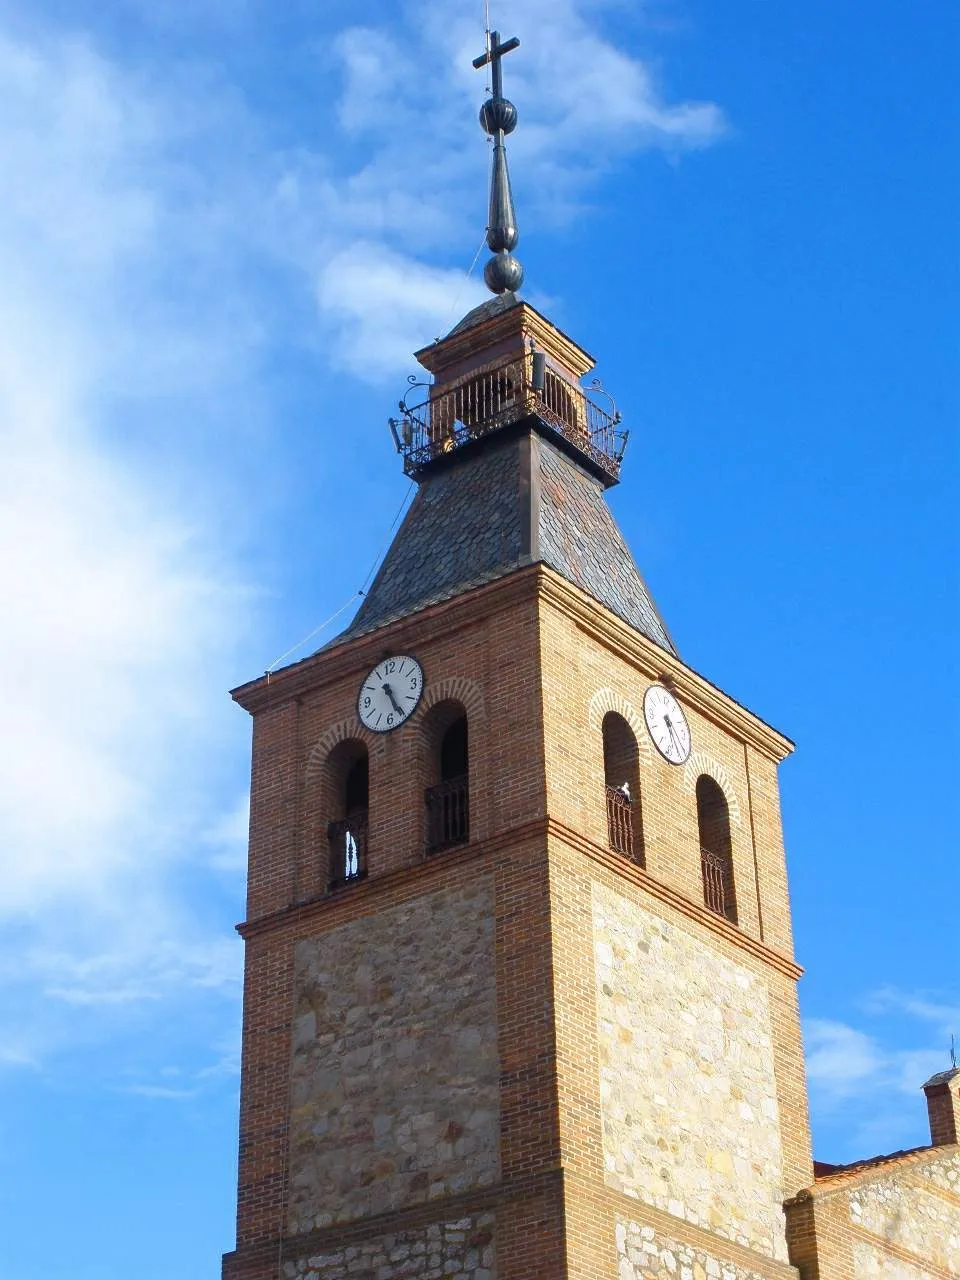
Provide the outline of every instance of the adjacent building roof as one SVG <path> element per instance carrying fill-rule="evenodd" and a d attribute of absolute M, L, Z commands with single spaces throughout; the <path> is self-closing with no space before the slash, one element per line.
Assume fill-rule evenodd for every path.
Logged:
<path fill-rule="evenodd" d="M 942 1146 L 927 1146 L 901 1150 L 843 1165 L 836 1165 L 818 1161 L 814 1161 L 815 1188 L 853 1179 L 862 1175 L 876 1172 L 882 1174 L 888 1166 L 915 1163 L 930 1157 L 940 1156 L 955 1149 Z"/>
<path fill-rule="evenodd" d="M 675 654 L 674 644 L 604 498 L 603 484 L 529 426 L 522 424 L 486 438 L 478 448 L 459 452 L 448 464 L 427 474 L 352 624 L 334 643 L 362 634 L 418 610 L 537 562 L 548 565 L 661 647 Z"/>

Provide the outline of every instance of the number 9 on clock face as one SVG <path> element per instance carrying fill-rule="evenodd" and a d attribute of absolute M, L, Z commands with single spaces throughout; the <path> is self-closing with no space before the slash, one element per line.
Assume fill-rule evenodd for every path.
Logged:
<path fill-rule="evenodd" d="M 358 694 L 357 708 L 360 721 L 369 730 L 380 733 L 388 732 L 405 723 L 416 709 L 423 692 L 423 671 L 418 661 L 410 655 L 398 655 L 383 659 L 365 676 Z"/>

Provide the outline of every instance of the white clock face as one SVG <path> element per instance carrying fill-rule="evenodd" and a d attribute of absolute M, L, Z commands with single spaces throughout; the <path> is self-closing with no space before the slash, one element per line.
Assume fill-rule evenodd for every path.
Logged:
<path fill-rule="evenodd" d="M 365 677 L 358 695 L 358 716 L 365 727 L 374 732 L 389 732 L 404 723 L 416 709 L 423 691 L 423 671 L 417 660 L 408 654 L 383 659 Z"/>
<path fill-rule="evenodd" d="M 685 717 L 675 697 L 662 685 L 650 685 L 644 696 L 644 717 L 650 735 L 659 752 L 671 763 L 679 765 L 688 759 L 691 747 L 691 733 Z"/>

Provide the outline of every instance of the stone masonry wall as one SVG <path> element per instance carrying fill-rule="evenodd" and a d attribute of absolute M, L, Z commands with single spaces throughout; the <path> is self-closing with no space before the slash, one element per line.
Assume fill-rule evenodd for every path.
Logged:
<path fill-rule="evenodd" d="M 891 1256 L 881 1249 L 862 1242 L 856 1242 L 853 1248 L 854 1280 L 937 1280 L 930 1272 Z"/>
<path fill-rule="evenodd" d="M 730 1262 L 720 1260 L 699 1248 L 658 1234 L 653 1227 L 622 1221 L 617 1222 L 616 1235 L 619 1263 L 618 1280 L 765 1280 L 760 1274 Z"/>
<path fill-rule="evenodd" d="M 490 877 L 427 894 L 296 944 L 296 998 L 291 1075 L 289 1231 L 296 1233 L 492 1184 L 499 1178 L 499 1065 L 497 1053 L 493 890 Z"/>
<path fill-rule="evenodd" d="M 850 1214 L 852 1222 L 884 1240 L 919 1256 L 960 1276 L 960 1208 L 917 1186 L 906 1184 L 899 1178 L 890 1178 L 860 1187 L 850 1195 Z"/>
<path fill-rule="evenodd" d="M 608 1186 L 774 1258 L 786 1261 L 785 1223 L 782 1208 L 782 1158 L 767 990 L 762 980 L 691 936 L 598 883 L 592 889 L 605 1176 Z"/>
<path fill-rule="evenodd" d="M 378 1238 L 316 1254 L 284 1265 L 283 1280 L 496 1280 L 494 1215 L 485 1214 L 410 1230 L 393 1232 Z"/>
<path fill-rule="evenodd" d="M 960 1203 L 956 1198 L 960 1175 L 960 1157 L 954 1155 L 919 1166 L 893 1167 L 875 1180 L 860 1184 L 849 1193 L 849 1215 L 853 1225 L 952 1274 L 960 1276 Z M 868 1276 L 880 1273 L 868 1269 L 861 1274 Z M 950 1197 L 938 1195 L 938 1190 L 946 1191 Z"/>

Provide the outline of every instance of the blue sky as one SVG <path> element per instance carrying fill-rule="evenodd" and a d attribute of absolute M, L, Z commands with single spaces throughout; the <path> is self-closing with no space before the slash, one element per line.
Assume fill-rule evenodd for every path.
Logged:
<path fill-rule="evenodd" d="M 39 1280 L 55 1258 L 80 1280 L 127 1276 L 133 1257 L 140 1280 L 200 1280 L 232 1241 L 243 866 L 249 728 L 225 690 L 260 672 L 350 598 L 365 577 L 407 488 L 385 428 L 417 347 L 443 331 L 482 294 L 464 275 L 483 233 L 487 152 L 475 115 L 484 87 L 468 60 L 482 48 L 480 0 L 287 0 L 281 7 L 258 0 L 0 0 L 0 443 L 0 578 L 5 732 L 0 748 L 0 1091 L 0 1272 L 6 1280 Z M 956 11 L 944 1 L 869 6 L 586 0 L 492 0 L 495 24 L 525 42 L 506 70 L 521 121 L 510 150 L 530 298 L 591 351 L 632 432 L 623 481 L 611 501 L 686 661 L 798 741 L 781 772 L 818 1156 L 841 1160 L 928 1141 L 920 1083 L 943 1065 L 960 1013 L 954 955 L 958 692 L 956 109 Z"/>

